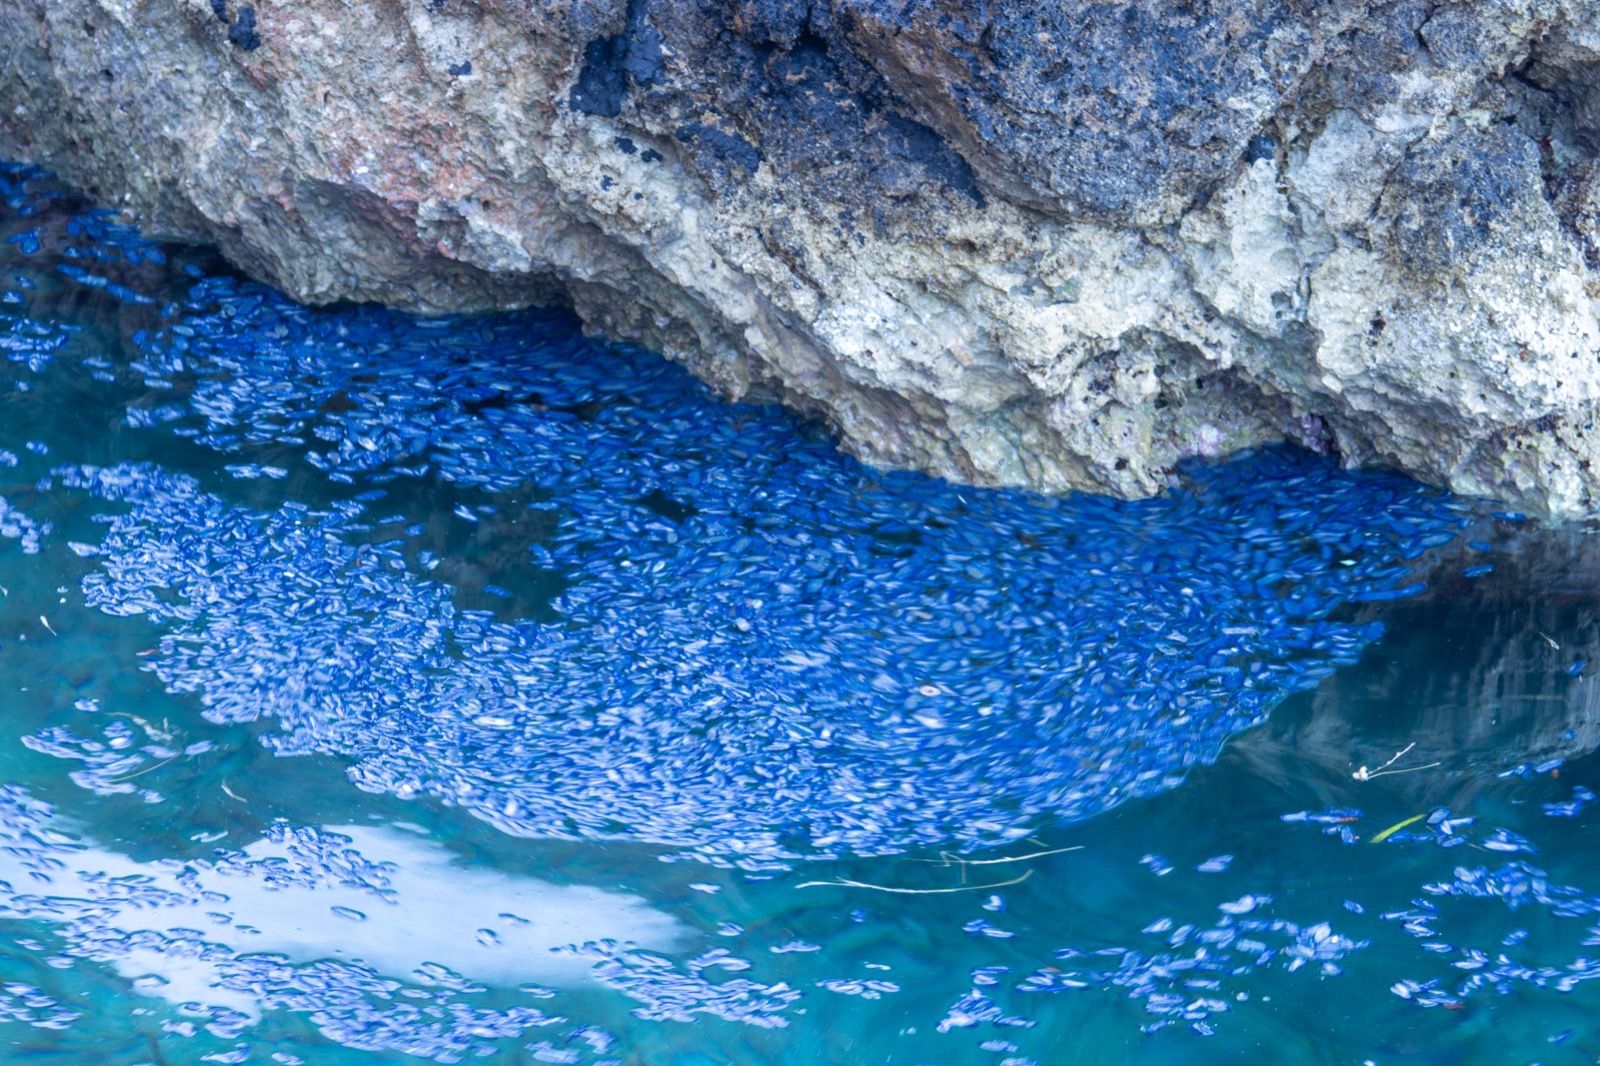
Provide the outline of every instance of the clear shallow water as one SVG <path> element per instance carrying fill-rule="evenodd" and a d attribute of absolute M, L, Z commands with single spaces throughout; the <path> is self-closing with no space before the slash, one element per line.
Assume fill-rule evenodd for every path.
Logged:
<path fill-rule="evenodd" d="M 0 1040 L 15 1061 L 113 1062 L 462 1060 L 585 1062 L 1228 1062 L 1267 1050 L 1289 1062 L 1593 1061 L 1600 1052 L 1589 955 L 1600 948 L 1600 865 L 1593 844 L 1597 691 L 1577 663 L 1595 647 L 1596 555 L 1582 534 L 1536 534 L 1385 474 L 1346 474 L 1310 456 L 1273 452 L 1190 472 L 1169 497 L 1137 504 L 976 491 L 862 469 L 777 410 L 719 404 L 678 370 L 639 352 L 583 340 L 559 314 L 426 322 L 367 309 L 308 311 L 231 277 L 198 253 L 148 244 L 28 170 L 9 169 L 0 222 L 0 804 Z M 1354 780 L 1404 749 L 1394 775 Z"/>

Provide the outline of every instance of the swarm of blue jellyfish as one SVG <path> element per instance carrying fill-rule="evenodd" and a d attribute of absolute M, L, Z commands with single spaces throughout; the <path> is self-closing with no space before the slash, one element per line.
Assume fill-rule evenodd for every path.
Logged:
<path fill-rule="evenodd" d="M 87 493 L 107 505 L 103 540 L 74 547 L 97 564 L 82 584 L 92 605 L 161 624 L 160 654 L 147 663 L 173 691 L 196 693 L 216 721 L 272 720 L 274 750 L 338 755 L 360 788 L 458 805 L 516 836 L 646 841 L 714 862 L 764 866 L 800 858 L 998 845 L 1172 786 L 1284 698 L 1356 659 L 1380 629 L 1351 608 L 1416 591 L 1411 563 L 1462 528 L 1460 505 L 1393 474 L 1345 471 L 1309 455 L 1273 450 L 1190 471 L 1163 497 L 1135 502 L 978 489 L 866 468 L 778 409 L 719 403 L 681 369 L 638 350 L 584 339 L 570 319 L 550 311 L 432 321 L 372 308 L 308 309 L 254 284 L 194 269 L 188 289 L 130 304 L 131 281 L 95 283 L 128 308 L 127 345 L 85 360 L 95 383 L 124 395 L 127 428 L 225 454 L 232 481 L 316 487 L 266 507 L 159 463 L 40 465 L 45 490 Z M 139 235 L 91 213 L 72 237 L 135 272 L 150 266 Z M 41 527 L 8 510 L 1 528 L 34 544 Z M 32 350 L 19 385 L 50 375 Z M 79 285 L 91 267 L 66 263 Z"/>
<path fill-rule="evenodd" d="M 515 837 L 647 844 L 657 857 L 742 868 L 751 884 L 797 862 L 991 849 L 1172 789 L 1285 699 L 1357 660 L 1381 632 L 1376 604 L 1416 594 L 1434 554 L 1461 536 L 1472 509 L 1403 478 L 1274 448 L 1181 471 L 1160 498 L 1131 502 L 972 488 L 872 469 L 838 453 L 822 432 L 773 407 L 722 403 L 678 367 L 637 349 L 590 339 L 556 310 L 432 320 L 366 307 L 309 309 L 227 273 L 198 252 L 175 254 L 25 168 L 0 167 L 0 412 L 0 547 L 74 572 L 73 595 L 154 635 L 139 665 L 215 723 L 250 723 L 271 753 L 337 758 L 355 788 L 463 811 Z M 21 946 L 59 970 L 85 963 L 140 980 L 147 966 L 204 980 L 169 1032 L 236 1044 L 210 1061 L 247 1061 L 260 1011 L 292 1014 L 345 1047 L 450 1062 L 508 1051 L 544 1062 L 603 1061 L 627 1040 L 527 1004 L 557 993 L 496 968 L 506 960 L 569 967 L 623 996 L 644 1023 L 733 1022 L 760 1033 L 784 1028 L 820 1000 L 860 1005 L 914 995 L 918 975 L 842 964 L 776 925 L 750 937 L 757 962 L 716 945 L 746 934 L 730 908 L 690 948 L 682 917 L 631 896 L 480 879 L 399 834 L 273 822 L 261 837 L 182 860 L 134 861 L 14 783 L 0 788 L 0 914 L 44 932 Z M 1126 1000 L 1143 1030 L 1214 1034 L 1272 977 L 1274 991 L 1344 979 L 1391 941 L 1419 948 L 1414 967 L 1385 975 L 1386 995 L 1423 1009 L 1531 991 L 1573 992 L 1600 975 L 1600 897 L 1545 871 L 1530 838 L 1440 805 L 1377 831 L 1353 806 L 1294 811 L 1251 833 L 1326 836 L 1330 869 L 1355 856 L 1417 863 L 1386 902 L 1347 900 L 1336 920 L 1321 918 L 1234 854 L 1141 858 L 1147 877 L 1237 876 L 1202 913 L 1165 904 L 1067 947 L 1006 916 L 1000 894 L 948 933 L 996 948 L 995 963 L 960 974 L 923 1028 L 1015 1057 L 1056 993 Z M 70 766 L 69 780 L 98 799 L 166 803 L 174 787 L 156 771 L 208 756 L 218 743 L 83 699 L 20 744 Z M 0 984 L 0 1019 L 45 1029 L 70 1027 L 82 1012 L 46 982 Z M 328 917 L 349 957 L 315 958 L 283 931 L 285 912 Z M 23 416 L 50 404 L 116 417 L 69 436 Z M 553 914 L 597 914 L 603 935 L 526 942 Z M 1550 819 L 1585 819 L 1595 793 L 1579 784 L 1545 798 Z M 423 963 L 386 954 L 431 922 L 443 928 Z M 1527 914 L 1530 926 L 1490 940 L 1469 913 Z M 449 893 L 463 911 L 407 925 L 405 907 Z M 787 955 L 820 960 L 801 982 L 771 979 Z M 522 894 L 516 906 L 472 899 L 466 883 Z M 1555 761 L 1505 772 L 1543 781 Z M 518 984 L 518 1003 L 487 989 Z M 874 888 L 840 879 L 811 888 Z"/>

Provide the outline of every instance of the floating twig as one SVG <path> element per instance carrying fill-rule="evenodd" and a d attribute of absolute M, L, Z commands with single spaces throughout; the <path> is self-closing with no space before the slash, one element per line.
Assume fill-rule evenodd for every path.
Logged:
<path fill-rule="evenodd" d="M 110 783 L 119 783 L 160 768 L 176 760 L 180 756 L 174 755 L 156 763 L 133 772 L 119 777 L 104 779 Z"/>
<path fill-rule="evenodd" d="M 1029 870 L 1014 879 L 983 885 L 962 886 L 947 888 L 923 889 L 903 888 L 843 879 L 831 881 L 812 881 L 799 884 L 796 888 L 823 887 L 841 887 L 866 889 L 890 893 L 915 895 L 928 894 L 945 894 L 992 889 L 1016 885 L 1032 877 L 1033 871 Z"/>
<path fill-rule="evenodd" d="M 941 852 L 938 859 L 917 859 L 913 861 L 936 863 L 946 866 L 977 866 L 996 865 L 1028 860 L 1084 849 L 1081 845 L 1044 850 L 1022 855 L 985 859 L 967 859 L 953 853 Z"/>
<path fill-rule="evenodd" d="M 1419 767 L 1403 767 L 1396 770 L 1385 770 L 1380 773 L 1375 770 L 1367 775 L 1362 781 L 1370 781 L 1374 778 L 1386 778 L 1397 773 L 1415 773 L 1419 770 L 1431 770 L 1435 767 L 1441 767 L 1446 764 L 1442 762 L 1425 762 Z"/>
<path fill-rule="evenodd" d="M 1395 769 L 1389 769 L 1393 764 L 1409 752 L 1416 746 L 1416 742 L 1412 742 L 1396 753 L 1388 760 L 1375 770 L 1370 770 L 1364 764 L 1351 774 L 1353 779 L 1364 782 L 1378 777 L 1423 770 L 1436 767 L 1442 764 L 1437 761 L 1419 766 Z"/>

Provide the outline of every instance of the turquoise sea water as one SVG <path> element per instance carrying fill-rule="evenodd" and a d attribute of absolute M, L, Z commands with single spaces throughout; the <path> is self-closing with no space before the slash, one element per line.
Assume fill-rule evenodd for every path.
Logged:
<path fill-rule="evenodd" d="M 1600 790 L 1596 550 L 1582 531 L 1550 532 L 1382 473 L 1350 474 L 1315 456 L 1273 452 L 1183 472 L 1160 501 L 1050 500 L 874 473 L 834 453 L 824 434 L 771 408 L 725 405 L 649 354 L 587 340 L 559 313 L 427 322 L 359 307 L 309 311 L 231 276 L 203 252 L 149 243 L 29 168 L 6 167 L 0 182 L 0 1062 L 1226 1063 L 1263 1055 L 1288 1063 L 1594 1062 L 1600 1055 L 1600 867 L 1592 789 Z"/>

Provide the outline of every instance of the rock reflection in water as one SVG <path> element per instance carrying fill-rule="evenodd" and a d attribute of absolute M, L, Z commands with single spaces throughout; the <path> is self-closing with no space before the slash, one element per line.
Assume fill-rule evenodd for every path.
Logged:
<path fill-rule="evenodd" d="M 1360 669 L 1334 674 L 1315 691 L 1286 703 L 1266 729 L 1238 739 L 1238 753 L 1265 771 L 1286 765 L 1284 748 L 1336 778 L 1347 778 L 1362 765 L 1374 770 L 1412 744 L 1391 770 L 1438 764 L 1428 771 L 1384 775 L 1385 788 L 1415 794 L 1419 802 L 1442 802 L 1441 775 L 1450 781 L 1455 804 L 1496 788 L 1496 775 L 1521 765 L 1533 767 L 1580 758 L 1600 748 L 1600 537 L 1581 529 L 1523 530 L 1501 524 L 1493 548 L 1467 560 L 1441 559 L 1424 595 L 1386 609 L 1387 638 L 1366 651 Z M 1494 571 L 1474 578 L 1460 576 L 1463 565 L 1493 562 Z M 1439 670 L 1438 662 L 1453 662 L 1457 669 Z"/>

